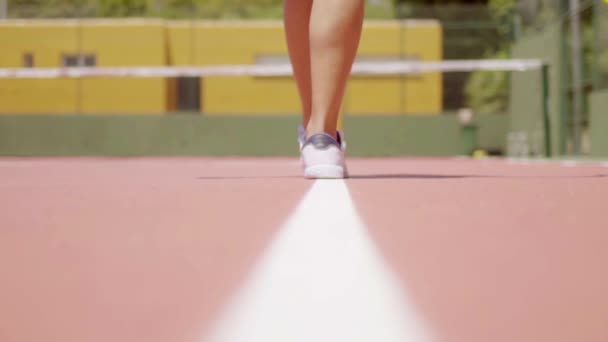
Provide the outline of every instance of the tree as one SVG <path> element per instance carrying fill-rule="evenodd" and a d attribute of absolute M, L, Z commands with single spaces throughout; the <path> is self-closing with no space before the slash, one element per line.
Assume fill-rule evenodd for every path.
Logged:
<path fill-rule="evenodd" d="M 476 112 L 481 113 L 501 113 L 507 111 L 508 99 L 508 72 L 500 71 L 477 71 L 472 73 L 467 80 L 465 87 L 466 100 L 466 104 Z M 511 27 L 510 23 L 513 17 L 513 13 L 516 5 L 515 0 L 491 0 L 488 5 L 491 16 L 496 22 L 502 24 L 497 26 L 500 36 L 505 37 L 511 36 Z M 484 58 L 501 59 L 509 58 L 509 48 L 512 40 L 504 39 L 498 42 L 494 49 L 488 49 L 484 54 Z"/>

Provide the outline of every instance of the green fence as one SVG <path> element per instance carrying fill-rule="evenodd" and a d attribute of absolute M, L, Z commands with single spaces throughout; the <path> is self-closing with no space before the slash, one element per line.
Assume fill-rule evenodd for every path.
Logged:
<path fill-rule="evenodd" d="M 562 45 L 562 32 L 559 24 L 552 27 L 546 27 L 540 31 L 528 34 L 517 41 L 512 48 L 512 55 L 516 58 L 539 58 L 545 61 L 549 66 L 549 126 L 551 133 L 551 151 L 556 155 L 562 154 L 565 149 L 565 134 L 563 85 L 564 81 Z M 544 146 L 545 136 L 545 124 L 543 116 L 543 106 L 542 87 L 543 83 L 541 71 L 519 72 L 511 74 L 510 121 L 509 131 L 513 134 L 525 134 L 529 147 L 530 152 L 535 155 L 545 155 L 546 151 Z"/>
<path fill-rule="evenodd" d="M 210 116 L 181 114 L 177 115 L 150 115 L 128 116 L 104 115 L 0 115 L 0 156 L 60 156 L 83 155 L 133 156 L 140 155 L 195 155 L 218 156 L 297 156 L 296 128 L 300 121 L 296 115 L 274 116 Z M 349 143 L 348 152 L 349 156 L 452 155 L 470 154 L 472 146 L 498 151 L 503 148 L 507 117 L 503 115 L 488 115 L 478 119 L 478 136 L 471 146 L 465 131 L 454 115 L 434 116 L 345 116 L 344 125 Z"/>
<path fill-rule="evenodd" d="M 514 3 L 505 2 L 501 4 L 492 1 L 489 5 L 450 3 L 445 4 L 421 5 L 420 3 L 407 1 L 397 4 L 397 15 L 399 19 L 435 19 L 441 22 L 443 33 L 443 58 L 447 60 L 466 59 L 509 58 L 509 47 L 513 38 L 513 19 Z M 444 95 L 443 105 L 446 110 L 456 110 L 463 107 L 470 107 L 479 112 L 506 112 L 508 100 L 508 73 L 504 72 L 474 72 L 470 73 L 461 72 L 443 74 Z"/>
<path fill-rule="evenodd" d="M 608 89 L 604 89 L 604 90 L 593 92 L 589 99 L 590 125 L 591 151 L 591 155 L 595 157 L 608 157 Z"/>
<path fill-rule="evenodd" d="M 120 17 L 145 17 L 175 19 L 277 19 L 282 17 L 282 10 L 283 0 L 183 0 L 177 1 L 167 0 L 32 0 L 8 0 L 8 18 L 97 18 Z M 383 18 L 387 19 L 395 17 L 395 10 L 392 1 L 388 0 L 368 1 L 366 14 L 368 18 Z"/>
<path fill-rule="evenodd" d="M 582 107 L 580 111 L 580 120 L 576 119 L 574 102 L 577 86 L 573 77 L 573 37 L 571 28 L 573 13 L 569 10 L 568 1 L 554 0 L 541 0 L 539 1 L 521 1 L 515 20 L 515 41 L 512 51 L 512 58 L 536 57 L 545 59 L 551 66 L 550 84 L 551 88 L 550 110 L 551 114 L 551 125 L 553 133 L 552 146 L 559 155 L 577 154 L 576 146 L 582 146 L 582 154 L 590 154 L 593 147 L 584 141 L 598 141 L 590 138 L 591 132 L 608 131 L 608 126 L 598 127 L 604 121 L 591 119 L 591 102 L 592 94 L 608 87 L 608 3 L 602 0 L 580 0 L 580 8 L 577 14 L 580 19 L 580 53 L 581 57 L 580 64 L 582 75 L 580 89 L 582 96 Z M 511 88 L 514 93 L 511 99 L 511 111 L 513 115 L 511 132 L 523 131 L 528 133 L 531 145 L 535 146 L 541 135 L 539 128 L 540 117 L 538 109 L 540 105 L 532 94 L 534 90 L 530 83 L 529 75 L 521 75 L 514 78 Z M 524 115 L 525 108 L 534 109 L 532 114 Z"/>
<path fill-rule="evenodd" d="M 595 2 L 592 31 L 591 39 L 593 40 L 592 46 L 594 47 L 592 51 L 593 55 L 590 63 L 596 67 L 592 70 L 593 86 L 594 89 L 608 89 L 608 2 L 601 0 L 595 0 Z"/>

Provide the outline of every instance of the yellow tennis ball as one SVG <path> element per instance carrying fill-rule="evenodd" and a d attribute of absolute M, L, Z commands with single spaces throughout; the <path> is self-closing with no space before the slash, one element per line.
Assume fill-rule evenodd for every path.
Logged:
<path fill-rule="evenodd" d="M 487 157 L 488 154 L 487 153 L 485 150 L 475 150 L 473 153 L 473 158 L 478 159 L 484 158 Z"/>

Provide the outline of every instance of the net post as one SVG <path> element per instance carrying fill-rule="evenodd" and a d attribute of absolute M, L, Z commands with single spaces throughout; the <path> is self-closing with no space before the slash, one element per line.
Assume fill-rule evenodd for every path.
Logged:
<path fill-rule="evenodd" d="M 581 29 L 580 17 L 581 13 L 580 6 L 580 0 L 569 0 L 571 39 L 571 66 L 572 77 L 571 81 L 572 91 L 572 115 L 571 119 L 573 123 L 573 152 L 576 156 L 581 154 L 581 144 L 583 105 L 583 95 L 582 54 Z"/>
<path fill-rule="evenodd" d="M 547 63 L 543 63 L 541 70 L 542 78 L 542 104 L 544 136 L 545 152 L 545 157 L 549 158 L 552 157 L 551 135 L 551 131 L 549 111 L 549 66 Z"/>
<path fill-rule="evenodd" d="M 601 27 L 600 20 L 601 0 L 593 0 L 592 9 L 593 44 L 592 49 L 593 60 L 592 67 L 592 85 L 594 90 L 599 89 L 601 80 L 600 63 L 600 55 L 601 35 L 600 31 Z"/>
<path fill-rule="evenodd" d="M 8 0 L 0 0 L 0 21 L 8 18 Z"/>

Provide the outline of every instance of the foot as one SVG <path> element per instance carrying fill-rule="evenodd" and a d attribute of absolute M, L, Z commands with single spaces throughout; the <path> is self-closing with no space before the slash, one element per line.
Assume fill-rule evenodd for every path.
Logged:
<path fill-rule="evenodd" d="M 301 144 L 301 158 L 304 171 L 304 176 L 311 179 L 324 178 L 347 178 L 347 171 L 345 163 L 344 150 L 344 144 L 341 138 L 341 134 L 338 133 L 338 140 L 329 135 L 324 133 L 315 134 L 304 140 L 300 138 Z"/>

